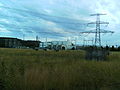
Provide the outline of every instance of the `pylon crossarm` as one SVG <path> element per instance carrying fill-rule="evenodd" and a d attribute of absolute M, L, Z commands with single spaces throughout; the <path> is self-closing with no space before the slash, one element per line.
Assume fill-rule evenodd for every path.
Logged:
<path fill-rule="evenodd" d="M 96 24 L 96 22 L 91 22 L 86 25 L 88 26 L 90 24 Z"/>
<path fill-rule="evenodd" d="M 114 33 L 114 31 L 103 30 L 101 29 L 100 33 Z"/>
<path fill-rule="evenodd" d="M 96 32 L 91 30 L 91 31 L 80 32 L 81 34 L 88 33 L 88 34 L 91 33 L 96 33 Z"/>
<path fill-rule="evenodd" d="M 100 24 L 109 24 L 109 22 L 100 21 L 99 25 Z"/>
<path fill-rule="evenodd" d="M 105 15 L 107 14 L 102 14 L 98 13 L 96 14 L 92 14 L 89 16 L 96 16 Z"/>
<path fill-rule="evenodd" d="M 115 33 L 113 31 L 101 30 L 100 33 Z M 96 33 L 96 31 L 90 30 L 91 31 L 79 32 L 83 34 L 86 33 Z"/>
<path fill-rule="evenodd" d="M 109 22 L 101 22 L 100 20 L 99 24 L 109 24 Z M 98 22 L 91 22 L 86 25 L 88 26 L 90 24 L 96 24 Z"/>

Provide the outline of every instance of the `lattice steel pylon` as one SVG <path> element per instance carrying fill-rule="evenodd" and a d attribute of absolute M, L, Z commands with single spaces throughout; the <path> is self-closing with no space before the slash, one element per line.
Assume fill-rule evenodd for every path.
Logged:
<path fill-rule="evenodd" d="M 101 33 L 115 33 L 112 31 L 102 30 L 101 28 L 101 24 L 109 24 L 109 22 L 106 22 L 100 21 L 100 17 L 101 15 L 105 15 L 107 14 L 102 14 L 99 13 L 95 14 L 91 14 L 91 16 L 96 16 L 96 22 L 92 22 L 88 23 L 88 25 L 91 24 L 95 24 L 96 26 L 96 27 L 95 31 L 94 31 L 80 32 L 83 33 L 95 33 L 95 46 L 101 46 Z"/>

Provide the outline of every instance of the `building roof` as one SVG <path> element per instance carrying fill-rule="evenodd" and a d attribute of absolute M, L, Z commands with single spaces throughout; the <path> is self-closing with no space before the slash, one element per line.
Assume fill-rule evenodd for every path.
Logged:
<path fill-rule="evenodd" d="M 21 39 L 9 37 L 0 37 L 0 41 L 2 39 L 10 39 L 14 40 L 23 41 Z"/>
<path fill-rule="evenodd" d="M 18 38 L 6 37 L 0 37 L 0 39 L 16 39 Z"/>

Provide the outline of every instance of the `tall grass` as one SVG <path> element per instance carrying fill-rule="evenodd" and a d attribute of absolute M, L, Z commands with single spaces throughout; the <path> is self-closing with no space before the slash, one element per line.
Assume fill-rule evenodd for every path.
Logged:
<path fill-rule="evenodd" d="M 110 59 L 106 61 L 88 61 L 84 60 L 84 51 L 62 51 L 58 52 L 52 51 L 41 51 L 43 50 L 37 51 L 32 50 L 16 49 L 0 49 L 0 90 L 120 90 L 120 57 L 119 52 L 111 52 L 110 56 L 106 58 Z"/>

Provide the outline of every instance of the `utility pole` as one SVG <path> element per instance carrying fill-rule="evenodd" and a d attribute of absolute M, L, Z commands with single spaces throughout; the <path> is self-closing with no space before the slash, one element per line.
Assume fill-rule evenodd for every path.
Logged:
<path fill-rule="evenodd" d="M 25 34 L 23 34 L 23 40 L 25 40 Z"/>
<path fill-rule="evenodd" d="M 103 30 L 101 28 L 101 24 L 107 24 L 108 26 L 109 22 L 106 22 L 100 21 L 100 17 L 101 15 L 105 15 L 107 14 L 102 14 L 96 13 L 98 14 L 92 14 L 89 16 L 96 16 L 96 22 L 92 22 L 88 23 L 88 25 L 91 24 L 95 24 L 96 26 L 96 27 L 95 31 L 91 30 L 93 31 L 81 32 L 82 33 L 95 33 L 95 46 L 101 46 L 101 33 L 115 33 L 111 31 Z"/>
<path fill-rule="evenodd" d="M 36 41 L 39 41 L 39 38 L 37 34 L 36 39 Z"/>

